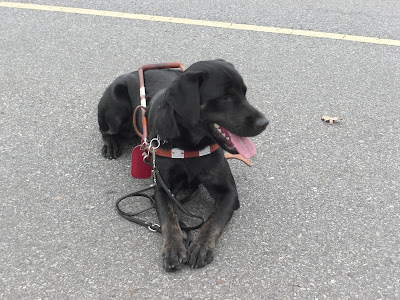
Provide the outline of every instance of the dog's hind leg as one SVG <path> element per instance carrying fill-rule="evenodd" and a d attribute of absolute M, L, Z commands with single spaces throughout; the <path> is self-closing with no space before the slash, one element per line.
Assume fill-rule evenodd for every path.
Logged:
<path fill-rule="evenodd" d="M 105 158 L 114 159 L 118 157 L 121 153 L 120 142 L 121 139 L 120 132 L 122 121 L 116 116 L 112 116 L 114 117 L 107 118 L 105 124 L 99 121 L 100 129 L 104 143 L 102 150 L 102 154 Z"/>
<path fill-rule="evenodd" d="M 107 89 L 99 103 L 98 110 L 98 121 L 104 144 L 102 148 L 102 154 L 105 158 L 114 159 L 118 157 L 121 153 L 121 141 L 129 137 L 133 137 L 132 112 L 132 107 L 126 85 L 118 84 Z"/>
<path fill-rule="evenodd" d="M 102 136 L 104 143 L 104 144 L 101 151 L 104 158 L 115 159 L 121 154 L 120 146 L 120 143 L 117 135 L 104 133 L 102 131 Z"/>

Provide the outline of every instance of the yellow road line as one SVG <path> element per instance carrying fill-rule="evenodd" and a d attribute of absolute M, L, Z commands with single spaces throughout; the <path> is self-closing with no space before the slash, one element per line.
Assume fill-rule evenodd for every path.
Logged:
<path fill-rule="evenodd" d="M 369 37 L 332 33 L 284 28 L 263 26 L 243 24 L 223 22 L 212 21 L 191 19 L 168 17 L 149 15 L 118 12 L 68 7 L 54 6 L 25 3 L 9 2 L 0 2 L 0 7 L 18 8 L 69 13 L 100 16 L 139 20 L 170 23 L 191 25 L 240 30 L 248 31 L 272 33 L 299 36 L 322 38 L 358 42 L 376 44 L 395 46 L 400 46 L 400 40 L 384 39 Z"/>

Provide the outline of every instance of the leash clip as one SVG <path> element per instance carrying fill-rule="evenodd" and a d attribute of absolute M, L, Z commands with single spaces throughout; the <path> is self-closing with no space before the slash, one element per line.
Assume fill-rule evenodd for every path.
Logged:
<path fill-rule="evenodd" d="M 153 161 L 153 170 L 155 167 L 155 158 L 154 160 L 155 154 L 155 150 L 159 148 L 161 143 L 160 140 L 159 136 L 157 136 L 157 137 L 150 140 L 150 142 L 148 142 L 147 138 L 144 138 L 142 143 L 141 145 L 141 149 L 143 152 L 143 161 L 148 164 L 149 164 L 148 158 L 150 157 L 148 156 L 152 155 Z"/>
<path fill-rule="evenodd" d="M 158 136 L 150 140 L 150 142 L 148 142 L 147 138 L 142 139 L 141 148 L 142 151 L 146 151 L 149 155 L 149 152 L 155 150 L 159 148 L 161 144 L 160 137 Z"/>
<path fill-rule="evenodd" d="M 151 232 L 158 232 L 156 231 L 161 230 L 161 228 L 159 224 L 156 223 L 148 225 L 147 229 L 148 228 Z"/>
<path fill-rule="evenodd" d="M 157 184 L 157 180 L 155 172 L 156 167 L 155 158 L 156 154 L 155 156 L 155 149 L 153 149 L 152 152 L 152 163 L 151 180 L 152 180 L 154 185 L 156 185 Z"/>
<path fill-rule="evenodd" d="M 161 143 L 160 141 L 160 137 L 158 135 L 157 137 L 152 139 L 149 144 L 148 149 L 148 156 L 150 155 L 150 151 L 151 151 L 152 165 L 151 178 L 152 180 L 154 185 L 158 184 L 157 183 L 157 179 L 155 174 L 156 164 L 156 153 L 155 155 L 156 149 L 158 149 L 159 148 Z M 149 229 L 151 230 L 150 227 Z"/>

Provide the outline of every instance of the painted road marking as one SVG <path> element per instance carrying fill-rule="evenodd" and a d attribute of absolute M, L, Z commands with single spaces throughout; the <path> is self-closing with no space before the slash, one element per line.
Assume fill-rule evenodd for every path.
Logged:
<path fill-rule="evenodd" d="M 203 20 L 179 18 L 140 14 L 118 12 L 79 8 L 43 5 L 27 3 L 7 2 L 0 2 L 0 7 L 16 8 L 59 12 L 79 14 L 129 19 L 157 22 L 171 23 L 180 24 L 211 27 L 218 28 L 223 28 L 237 30 L 271 33 L 289 35 L 310 37 L 330 39 L 376 44 L 395 46 L 400 46 L 400 40 L 386 39 L 382 39 L 374 37 L 369 37 L 343 34 L 322 32 L 284 28 L 253 25 Z"/>

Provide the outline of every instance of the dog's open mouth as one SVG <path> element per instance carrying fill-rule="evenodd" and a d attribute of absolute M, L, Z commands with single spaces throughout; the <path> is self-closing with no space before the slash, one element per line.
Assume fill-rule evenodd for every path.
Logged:
<path fill-rule="evenodd" d="M 221 126 L 215 123 L 213 123 L 211 127 L 214 136 L 218 143 L 226 150 L 234 154 L 240 153 L 243 157 L 248 158 L 252 157 L 256 152 L 255 146 L 251 140 L 247 137 L 242 137 L 234 134 L 229 131 Z"/>

